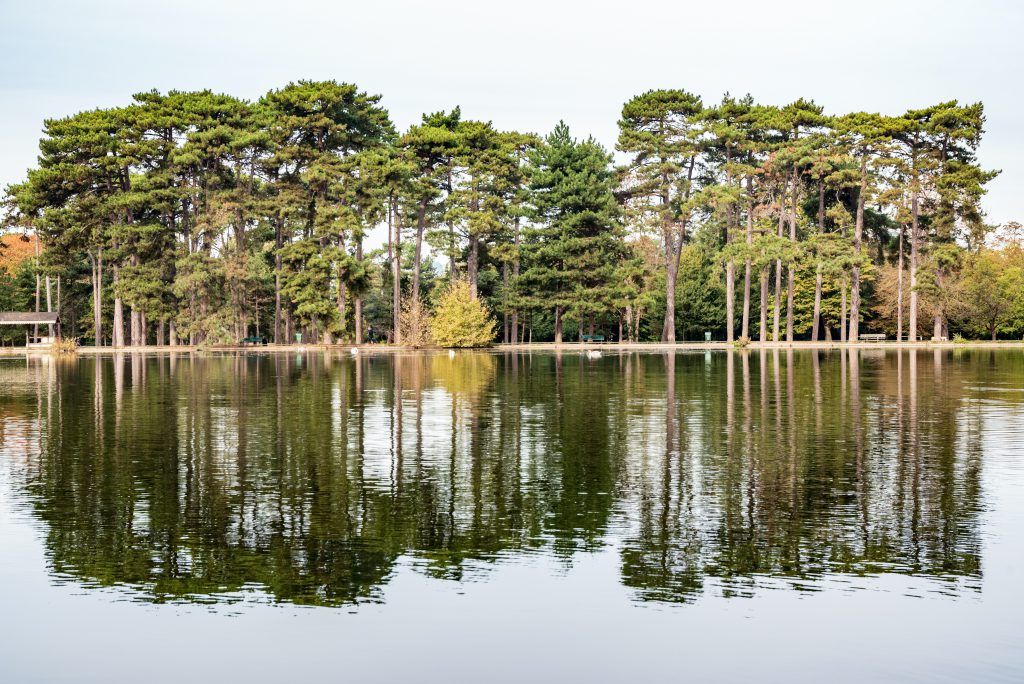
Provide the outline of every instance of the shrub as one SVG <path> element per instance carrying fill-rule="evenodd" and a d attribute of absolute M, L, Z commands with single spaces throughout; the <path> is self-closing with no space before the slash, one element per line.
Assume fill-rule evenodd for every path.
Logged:
<path fill-rule="evenodd" d="M 477 347 L 488 346 L 493 343 L 495 331 L 495 322 L 482 302 L 471 297 L 468 283 L 454 280 L 440 297 L 430 324 L 431 333 L 435 343 L 443 347 Z"/>
<path fill-rule="evenodd" d="M 742 336 L 734 340 L 733 345 L 736 349 L 741 349 L 745 348 L 749 346 L 751 342 L 750 337 Z"/>
<path fill-rule="evenodd" d="M 78 342 L 77 338 L 62 338 L 54 341 L 50 349 L 51 353 L 56 354 L 73 354 L 77 353 Z"/>
<path fill-rule="evenodd" d="M 421 301 L 408 297 L 402 303 L 399 320 L 402 344 L 413 347 L 422 347 L 431 344 L 432 339 L 430 329 L 432 321 L 426 305 Z"/>

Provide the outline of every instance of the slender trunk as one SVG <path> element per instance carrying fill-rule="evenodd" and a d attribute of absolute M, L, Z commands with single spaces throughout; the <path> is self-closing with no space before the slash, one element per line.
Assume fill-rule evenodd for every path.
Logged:
<path fill-rule="evenodd" d="M 681 254 L 682 245 L 685 238 L 687 218 L 676 226 L 667 213 L 662 218 L 662 227 L 665 244 L 667 276 L 666 289 L 666 309 L 661 341 L 668 343 L 676 342 L 675 303 L 676 282 Z M 686 189 L 683 198 L 685 202 L 689 197 L 691 184 L 696 161 L 696 157 L 691 157 L 688 166 Z M 668 212 L 670 200 L 667 179 L 663 176 L 662 180 L 663 188 L 661 199 L 663 211 Z"/>
<path fill-rule="evenodd" d="M 896 342 L 902 341 L 903 336 L 903 272 L 904 268 L 903 263 L 903 244 L 905 227 L 902 223 L 899 228 L 898 243 L 898 253 L 897 264 L 898 268 L 897 277 L 897 329 Z"/>
<path fill-rule="evenodd" d="M 400 324 L 401 302 L 401 222 L 396 209 L 395 202 L 392 202 L 390 214 L 390 223 L 393 231 L 392 248 L 392 267 L 393 289 L 392 297 L 394 341 L 396 345 L 402 344 Z"/>
<path fill-rule="evenodd" d="M 469 240 L 469 251 L 467 261 L 467 277 L 469 285 L 471 298 L 475 300 L 478 298 L 478 278 L 479 238 L 475 235 L 470 235 Z"/>
<path fill-rule="evenodd" d="M 51 279 L 50 275 L 48 273 L 45 277 L 45 286 L 46 306 L 47 312 L 53 312 L 52 302 Z M 52 338 L 54 335 L 54 329 L 52 324 L 48 324 L 48 336 Z"/>
<path fill-rule="evenodd" d="M 667 268 L 666 289 L 666 309 L 661 338 L 662 342 L 669 343 L 674 343 L 676 339 L 675 328 L 675 307 L 677 268 L 677 260 L 670 254 Z"/>
<path fill-rule="evenodd" d="M 726 340 L 731 344 L 734 340 L 734 335 L 735 325 L 734 321 L 735 315 L 735 264 L 730 261 L 726 265 L 726 298 L 727 320 L 727 331 Z"/>
<path fill-rule="evenodd" d="M 917 274 L 919 231 L 919 204 L 917 190 L 912 191 L 912 209 L 911 214 L 912 220 L 911 224 L 909 277 L 910 295 L 909 310 L 908 341 L 916 341 L 918 337 L 918 307 Z"/>
<path fill-rule="evenodd" d="M 103 346 L 102 317 L 102 299 L 103 277 L 103 259 L 102 246 L 97 251 L 95 272 L 96 278 L 93 291 L 94 342 L 97 347 Z"/>
<path fill-rule="evenodd" d="M 769 277 L 769 267 L 767 264 L 762 267 L 760 277 L 760 307 L 759 330 L 759 341 L 763 343 L 767 341 L 768 317 L 768 299 Z"/>
<path fill-rule="evenodd" d="M 786 326 L 786 336 L 787 342 L 792 343 L 794 339 L 794 306 L 795 284 L 795 265 L 791 258 L 788 265 L 787 282 L 787 303 Z M 792 204 L 789 216 L 790 242 L 795 245 L 797 241 L 796 220 L 798 197 L 798 182 L 796 170 L 794 168 L 793 175 Z"/>
<path fill-rule="evenodd" d="M 170 346 L 178 346 L 179 342 L 177 332 L 176 325 L 172 317 L 169 323 L 169 342 Z"/>
<path fill-rule="evenodd" d="M 819 335 L 823 279 L 822 268 L 820 262 L 816 269 L 814 304 L 812 320 L 811 341 L 814 342 L 818 341 Z"/>
<path fill-rule="evenodd" d="M 35 312 L 38 314 L 41 310 L 41 277 L 39 271 L 40 263 L 39 265 L 40 246 L 38 234 L 34 235 L 35 243 L 35 262 L 34 266 L 35 272 Z M 38 338 L 39 332 L 39 327 L 36 323 L 33 327 L 33 336 Z"/>
<path fill-rule="evenodd" d="M 773 312 L 773 342 L 779 342 L 781 338 L 780 334 L 781 324 L 781 296 L 782 274 L 782 259 L 776 259 L 775 264 L 775 272 Z M 786 195 L 787 184 L 783 184 L 783 189 L 779 197 L 779 215 L 777 231 L 777 235 L 780 239 L 784 236 Z"/>
<path fill-rule="evenodd" d="M 421 273 L 422 247 L 423 237 L 426 224 L 426 217 L 428 205 L 428 199 L 424 197 L 421 201 L 417 218 L 414 253 L 414 260 L 412 280 L 412 297 L 414 302 L 419 302 Z"/>
<path fill-rule="evenodd" d="M 112 345 L 115 347 L 120 347 L 124 346 L 124 321 L 123 302 L 120 296 L 116 294 L 119 281 L 119 268 L 116 264 L 113 268 L 113 285 L 115 289 L 115 295 L 113 303 Z"/>
<path fill-rule="evenodd" d="M 509 265 L 507 261 L 502 264 L 502 340 L 505 344 L 509 344 Z"/>
<path fill-rule="evenodd" d="M 517 288 L 520 274 L 520 260 L 519 256 L 520 238 L 520 218 L 518 215 L 514 221 L 514 236 L 513 240 L 514 248 L 514 253 L 512 265 L 512 287 Z M 511 320 L 510 324 L 511 330 L 511 344 L 517 343 L 518 321 L 519 319 L 517 307 L 513 307 L 511 313 Z"/>
<path fill-rule="evenodd" d="M 274 344 L 278 345 L 283 343 L 282 336 L 282 306 L 281 283 L 282 262 L 281 251 L 283 247 L 283 219 L 277 216 L 275 230 L 275 281 L 274 285 L 275 303 L 274 326 Z"/>
<path fill-rule="evenodd" d="M 363 327 L 363 304 L 362 293 L 360 292 L 355 296 L 354 307 L 354 316 L 355 340 L 356 344 L 363 344 L 364 340 Z M 362 234 L 356 236 L 355 253 L 356 262 L 361 262 L 363 258 L 362 241 Z"/>
<path fill-rule="evenodd" d="M 781 339 L 781 300 L 782 296 L 781 292 L 782 278 L 782 260 L 776 260 L 775 265 L 773 316 L 772 340 L 778 343 Z"/>
<path fill-rule="evenodd" d="M 554 332 L 555 338 L 554 340 L 555 344 L 561 344 L 563 340 L 562 317 L 562 308 L 559 306 L 555 306 L 555 313 Z M 532 340 L 532 326 L 531 328 L 531 342 Z"/>
<path fill-rule="evenodd" d="M 61 314 L 62 310 L 61 287 L 61 276 L 58 274 L 56 286 L 57 290 L 56 297 L 56 310 L 59 314 L 56 326 L 56 333 L 58 338 L 62 338 L 62 323 Z M 77 327 L 77 319 L 76 323 L 75 327 Z"/>
<path fill-rule="evenodd" d="M 819 260 L 816 270 L 815 307 L 812 326 L 812 341 L 817 341 L 820 335 L 821 321 L 820 310 L 823 282 L 822 265 Z M 818 180 L 818 206 L 817 219 L 818 235 L 824 234 L 825 203 L 824 181 Z"/>
<path fill-rule="evenodd" d="M 867 189 L 867 154 L 861 156 L 860 173 L 861 177 L 857 201 L 854 239 L 855 259 L 852 269 L 850 306 L 849 334 L 847 339 L 852 342 L 858 341 L 859 337 L 860 303 L 860 290 L 861 272 L 859 260 L 862 252 L 862 243 L 864 223 L 864 208 Z"/>
<path fill-rule="evenodd" d="M 735 328 L 735 292 L 736 270 L 735 264 L 731 258 L 726 264 L 726 340 L 730 343 L 734 342 Z M 735 231 L 734 220 L 736 207 L 729 204 L 725 232 L 725 243 L 728 247 Z M 727 164 L 729 161 L 729 151 L 727 147 Z"/>
<path fill-rule="evenodd" d="M 744 289 L 741 336 L 745 339 L 750 339 L 749 323 L 750 323 L 752 266 L 750 255 L 753 243 L 753 207 L 752 180 L 748 175 L 747 182 L 748 204 L 747 210 L 746 233 L 747 256 L 745 260 L 744 281 Z"/>
<path fill-rule="evenodd" d="M 344 338 L 346 334 L 347 320 L 347 309 L 346 305 L 347 291 L 347 287 L 340 267 L 337 274 L 337 294 L 336 305 L 338 313 L 339 327 L 339 337 Z"/>
<path fill-rule="evenodd" d="M 848 295 L 846 287 L 846 280 L 844 276 L 841 286 L 841 310 L 840 333 L 840 338 L 842 342 L 847 342 L 847 323 L 848 319 L 847 315 L 848 311 Z"/>

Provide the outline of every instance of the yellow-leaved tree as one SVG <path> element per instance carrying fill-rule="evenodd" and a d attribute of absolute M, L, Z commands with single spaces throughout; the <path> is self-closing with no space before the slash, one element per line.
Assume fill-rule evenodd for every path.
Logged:
<path fill-rule="evenodd" d="M 495 332 L 495 322 L 482 302 L 471 297 L 469 285 L 462 281 L 454 281 L 447 288 L 438 301 L 431 323 L 431 332 L 434 343 L 442 347 L 479 347 L 488 346 L 493 343 Z"/>

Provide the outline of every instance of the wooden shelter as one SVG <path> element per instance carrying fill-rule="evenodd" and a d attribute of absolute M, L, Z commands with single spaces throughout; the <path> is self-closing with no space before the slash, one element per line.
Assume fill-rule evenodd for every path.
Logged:
<path fill-rule="evenodd" d="M 26 333 L 26 347 L 30 348 L 49 347 L 55 340 L 53 330 L 59 319 L 58 313 L 54 312 L 0 312 L 0 325 L 27 326 Z M 43 336 L 39 335 L 38 328 L 43 325 L 47 326 L 47 335 Z"/>

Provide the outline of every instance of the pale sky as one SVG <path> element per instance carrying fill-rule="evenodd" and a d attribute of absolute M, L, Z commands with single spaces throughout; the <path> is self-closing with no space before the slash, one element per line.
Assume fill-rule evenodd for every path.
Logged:
<path fill-rule="evenodd" d="M 685 88 L 715 103 L 724 92 L 752 94 L 760 102 L 783 104 L 804 95 L 834 114 L 857 109 L 896 114 L 944 100 L 984 101 L 988 126 L 979 158 L 986 167 L 1002 169 L 985 202 L 990 221 L 1024 220 L 1024 93 L 1022 89 L 1024 4 L 1013 0 L 840 2 L 791 0 L 570 2 L 521 0 L 511 2 L 453 1 L 180 0 L 173 2 L 134 0 L 0 0 L 0 185 L 18 181 L 35 161 L 42 120 L 90 108 L 124 104 L 136 91 L 209 88 L 250 99 L 297 79 L 337 79 L 381 95 L 399 129 L 417 121 L 421 113 L 461 105 L 465 117 L 492 120 L 498 127 L 546 133 L 562 118 L 580 138 L 590 134 L 612 149 L 622 102 L 650 88 Z"/>

